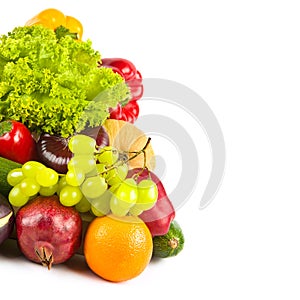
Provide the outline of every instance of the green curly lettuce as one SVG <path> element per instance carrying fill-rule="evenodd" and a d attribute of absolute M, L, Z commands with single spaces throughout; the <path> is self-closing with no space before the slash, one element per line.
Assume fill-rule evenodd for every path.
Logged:
<path fill-rule="evenodd" d="M 109 68 L 97 67 L 101 57 L 99 52 L 94 50 L 90 40 L 78 42 L 69 36 L 56 37 L 55 32 L 39 25 L 28 27 L 17 27 L 11 32 L 0 37 L 0 120 L 12 119 L 24 123 L 32 132 L 56 134 L 66 137 L 80 131 L 89 126 L 97 126 L 102 124 L 109 115 L 109 108 L 116 106 L 118 102 L 129 99 L 129 90 L 122 77 L 114 72 Z"/>

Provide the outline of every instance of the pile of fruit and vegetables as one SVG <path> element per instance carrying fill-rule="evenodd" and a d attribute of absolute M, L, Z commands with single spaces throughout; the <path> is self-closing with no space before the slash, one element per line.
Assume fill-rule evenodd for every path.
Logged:
<path fill-rule="evenodd" d="M 55 9 L 46 9 L 35 16 L 25 24 L 0 37 L 0 245 L 8 238 L 16 239 L 16 245 L 27 259 L 51 269 L 53 265 L 63 263 L 76 254 L 83 255 L 90 269 L 104 279 L 117 282 L 134 278 L 142 272 L 154 257 L 164 258 L 177 255 L 183 248 L 184 238 L 181 228 L 175 218 L 175 211 L 160 179 L 155 173 L 155 156 L 150 139 L 134 123 L 139 115 L 139 101 L 143 94 L 142 76 L 133 63 L 123 58 L 102 58 L 98 50 L 93 49 L 91 40 L 82 41 L 83 27 L 80 21 Z"/>

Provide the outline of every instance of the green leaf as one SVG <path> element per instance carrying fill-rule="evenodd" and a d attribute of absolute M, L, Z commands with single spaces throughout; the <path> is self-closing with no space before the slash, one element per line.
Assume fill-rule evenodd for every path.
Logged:
<path fill-rule="evenodd" d="M 109 115 L 109 108 L 116 106 L 119 101 L 128 101 L 129 95 L 129 90 L 122 77 L 108 68 L 97 67 L 101 57 L 98 51 L 94 50 L 90 40 L 78 42 L 68 35 L 57 38 L 56 34 L 51 30 L 39 25 L 16 27 L 12 32 L 0 37 L 0 84 L 0 120 L 12 119 L 23 122 L 31 131 L 44 132 L 51 134 L 58 134 L 65 137 L 71 135 L 76 131 L 87 126 L 100 126 Z"/>

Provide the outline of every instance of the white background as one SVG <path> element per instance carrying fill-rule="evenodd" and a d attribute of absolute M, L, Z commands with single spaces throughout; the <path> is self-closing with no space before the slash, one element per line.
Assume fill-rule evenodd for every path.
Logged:
<path fill-rule="evenodd" d="M 199 182 L 188 202 L 178 210 L 176 218 L 181 225 L 186 237 L 185 250 L 175 258 L 152 262 L 140 276 L 130 281 L 118 284 L 106 282 L 89 271 L 80 257 L 75 257 L 65 265 L 55 266 L 50 272 L 14 253 L 8 254 L 7 244 L 0 246 L 0 283 L 13 297 L 50 299 L 62 293 L 68 298 L 123 299 L 211 299 L 299 299 L 300 251 L 300 225 L 299 184 L 300 154 L 299 131 L 300 126 L 299 113 L 300 46 L 299 39 L 300 22 L 298 1 L 237 0 L 183 1 L 154 0 L 150 1 L 42 1 L 10 0 L 2 3 L 0 14 L 0 33 L 6 33 L 15 26 L 22 25 L 30 18 L 45 8 L 54 7 L 81 20 L 85 29 L 84 38 L 90 38 L 103 57 L 124 57 L 134 62 L 145 78 L 153 77 L 170 79 L 184 84 L 198 93 L 209 105 L 219 120 L 225 137 L 227 158 L 225 176 L 221 187 L 212 203 L 203 210 L 197 209 L 209 175 L 211 159 L 207 140 L 199 128 L 189 131 L 195 138 L 201 163 Z M 172 181 L 166 174 L 165 183 L 167 190 L 172 189 Z M 146 107 L 141 104 L 141 114 L 145 113 Z M 183 126 L 189 121 L 182 119 Z"/>

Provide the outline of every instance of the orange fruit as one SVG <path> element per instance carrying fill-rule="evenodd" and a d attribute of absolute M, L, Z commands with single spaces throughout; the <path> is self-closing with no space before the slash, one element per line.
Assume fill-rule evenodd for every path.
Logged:
<path fill-rule="evenodd" d="M 149 263 L 152 256 L 153 245 L 151 233 L 146 225 L 140 218 L 132 216 L 118 217 L 112 215 L 108 215 L 103 217 L 96 217 L 89 225 L 86 232 L 84 240 L 84 255 L 89 268 L 95 273 L 106 280 L 114 282 L 119 282 L 132 279 L 142 273 Z"/>
<path fill-rule="evenodd" d="M 108 133 L 110 146 L 112 146 L 116 148 L 128 158 L 133 157 L 135 153 L 143 149 L 147 142 L 148 138 L 144 132 L 133 124 L 122 120 L 108 119 L 102 124 Z M 150 142 L 147 146 L 145 150 L 146 158 L 146 165 L 150 170 L 154 170 L 155 166 L 155 158 L 154 151 Z M 130 169 L 136 168 L 140 168 L 144 167 L 144 155 L 145 154 L 141 153 L 134 158 L 130 160 L 128 164 Z"/>

